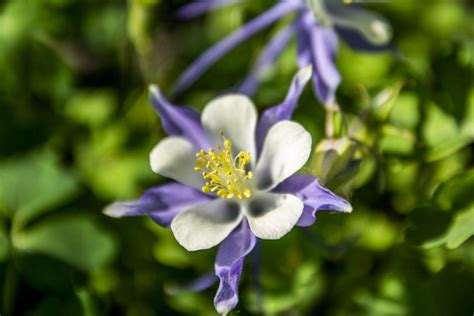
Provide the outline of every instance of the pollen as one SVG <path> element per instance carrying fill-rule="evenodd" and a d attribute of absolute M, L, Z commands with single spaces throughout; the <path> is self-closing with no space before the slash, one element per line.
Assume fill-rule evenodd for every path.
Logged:
<path fill-rule="evenodd" d="M 252 178 L 252 172 L 247 170 L 246 166 L 250 163 L 251 159 L 250 152 L 240 152 L 235 156 L 233 156 L 232 145 L 231 140 L 224 138 L 223 147 L 219 145 L 215 148 L 210 148 L 207 152 L 202 150 L 196 154 L 196 164 L 195 171 L 201 172 L 203 177 L 206 182 L 202 189 L 204 193 L 214 192 L 223 199 L 231 199 L 235 198 L 240 199 L 251 197 L 251 192 L 248 181 Z"/>

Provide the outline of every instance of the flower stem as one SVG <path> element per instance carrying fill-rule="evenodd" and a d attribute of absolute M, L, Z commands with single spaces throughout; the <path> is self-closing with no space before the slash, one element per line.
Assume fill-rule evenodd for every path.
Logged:
<path fill-rule="evenodd" d="M 325 123 L 325 130 L 326 138 L 330 139 L 334 137 L 335 133 L 334 118 L 334 114 L 340 111 L 340 110 L 339 106 L 335 103 L 331 103 L 333 104 L 328 104 L 324 107 L 326 112 Z"/>
<path fill-rule="evenodd" d="M 252 262 L 252 270 L 254 287 L 256 292 L 257 304 L 257 310 L 259 315 L 264 315 L 264 311 L 263 294 L 260 277 L 261 254 L 261 243 L 257 240 L 255 247 L 253 251 Z"/>
<path fill-rule="evenodd" d="M 6 269 L 5 280 L 3 291 L 3 308 L 2 315 L 7 316 L 13 315 L 14 303 L 16 296 L 16 289 L 18 284 L 18 280 L 16 270 L 13 259 L 8 262 Z"/>

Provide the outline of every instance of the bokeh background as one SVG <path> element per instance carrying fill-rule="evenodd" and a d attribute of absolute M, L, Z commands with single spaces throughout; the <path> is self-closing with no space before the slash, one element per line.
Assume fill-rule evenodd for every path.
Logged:
<path fill-rule="evenodd" d="M 111 201 L 137 198 L 145 188 L 166 181 L 150 171 L 147 153 L 163 135 L 160 123 L 147 101 L 147 84 L 156 83 L 167 93 L 179 74 L 207 47 L 272 5 L 272 0 L 248 1 L 186 22 L 175 19 L 174 12 L 187 1 L 155 0 L 0 0 L 0 303 L 2 315 L 215 315 L 212 301 L 216 286 L 200 293 L 187 293 L 185 284 L 213 269 L 215 250 L 188 253 L 176 243 L 171 233 L 145 218 L 110 219 L 100 212 Z M 235 315 L 383 315 L 472 315 L 474 311 L 474 189 L 473 151 L 474 125 L 473 51 L 474 47 L 473 3 L 459 0 L 394 0 L 369 6 L 391 20 L 397 53 L 367 54 L 353 51 L 341 42 L 337 63 L 343 78 L 337 97 L 349 123 L 363 117 L 364 121 L 352 135 L 358 146 L 348 165 L 329 173 L 319 165 L 325 153 L 316 153 L 304 171 L 322 176 L 330 188 L 348 198 L 355 208 L 352 214 L 319 213 L 317 223 L 308 229 L 295 229 L 281 241 L 263 241 L 261 259 L 249 255 L 241 282 L 241 299 Z M 281 23 L 241 45 L 210 70 L 190 91 L 172 101 L 200 109 L 219 92 L 233 87 L 250 69 L 260 50 Z M 255 99 L 260 111 L 283 100 L 295 69 L 295 42 L 266 75 Z M 324 110 L 307 87 L 294 117 L 311 131 L 315 144 L 324 138 Z M 376 105 L 386 95 L 381 112 Z"/>

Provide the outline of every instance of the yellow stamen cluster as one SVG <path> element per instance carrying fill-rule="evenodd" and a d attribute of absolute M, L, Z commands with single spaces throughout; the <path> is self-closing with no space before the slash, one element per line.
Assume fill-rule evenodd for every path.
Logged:
<path fill-rule="evenodd" d="M 212 147 L 208 152 L 202 150 L 196 154 L 196 165 L 195 170 L 201 172 L 206 183 L 202 188 L 203 193 L 216 192 L 218 196 L 227 199 L 235 198 L 239 199 L 251 197 L 251 192 L 246 181 L 252 178 L 252 172 L 245 169 L 246 165 L 250 164 L 251 157 L 249 152 L 241 152 L 233 158 L 232 151 L 232 144 L 230 140 L 224 138 L 224 148 L 218 144 L 215 151 Z"/>

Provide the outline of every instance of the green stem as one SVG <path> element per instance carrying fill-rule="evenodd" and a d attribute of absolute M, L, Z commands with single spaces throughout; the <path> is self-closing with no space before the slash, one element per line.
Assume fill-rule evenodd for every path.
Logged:
<path fill-rule="evenodd" d="M 334 138 L 335 133 L 334 120 L 334 115 L 335 113 L 340 111 L 340 109 L 338 105 L 334 103 L 333 104 L 329 104 L 324 107 L 326 112 L 325 123 L 325 130 L 326 138 L 330 139 Z"/>
<path fill-rule="evenodd" d="M 10 256 L 10 260 L 7 264 L 5 280 L 3 291 L 3 310 L 2 315 L 7 316 L 13 315 L 14 303 L 16 299 L 16 291 L 18 280 L 16 270 L 13 259 Z"/>

